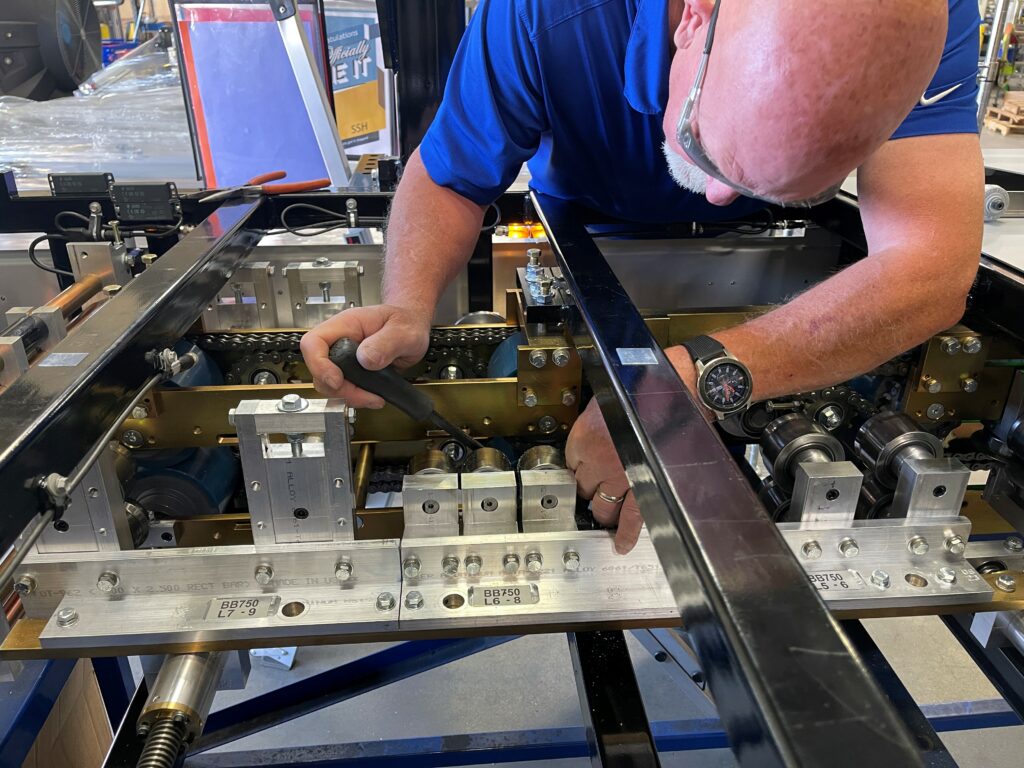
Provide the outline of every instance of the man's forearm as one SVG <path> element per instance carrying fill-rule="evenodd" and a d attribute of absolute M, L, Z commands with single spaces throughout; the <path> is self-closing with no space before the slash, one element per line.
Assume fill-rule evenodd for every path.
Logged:
<path fill-rule="evenodd" d="M 432 182 L 417 152 L 411 156 L 394 199 L 386 232 L 386 254 L 382 293 L 383 302 L 411 309 L 431 317 L 443 291 L 469 259 L 479 235 L 484 208 L 448 189 Z"/>
<path fill-rule="evenodd" d="M 921 253 L 913 255 L 891 251 L 875 254 L 853 265 L 781 307 L 740 326 L 713 334 L 727 349 L 750 367 L 754 384 L 753 399 L 762 400 L 835 384 L 874 368 L 956 322 L 962 312 L 972 273 L 969 254 L 959 260 L 968 264 L 943 276 L 942 280 L 931 279 L 928 264 L 934 270 L 934 255 Z"/>

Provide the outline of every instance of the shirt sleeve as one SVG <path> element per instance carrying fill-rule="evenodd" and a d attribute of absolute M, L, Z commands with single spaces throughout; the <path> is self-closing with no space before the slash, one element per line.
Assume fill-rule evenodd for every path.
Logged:
<path fill-rule="evenodd" d="M 539 68 L 532 41 L 517 9 L 516 0 L 483 0 L 474 14 L 459 47 L 449 74 L 442 103 L 420 146 L 421 158 L 432 180 L 481 205 L 492 203 L 515 179 L 523 163 L 535 154 L 546 125 Z"/>
<path fill-rule="evenodd" d="M 979 50 L 979 28 L 981 21 L 976 0 L 951 0 L 946 44 L 937 71 L 922 97 L 923 105 L 920 100 L 893 135 L 893 139 L 940 134 L 977 133 L 977 81 Z"/>

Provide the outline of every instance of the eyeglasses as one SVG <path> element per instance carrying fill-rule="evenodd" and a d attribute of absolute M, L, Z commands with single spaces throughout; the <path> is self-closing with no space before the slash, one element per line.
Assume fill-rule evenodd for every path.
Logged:
<path fill-rule="evenodd" d="M 677 140 L 694 164 L 703 172 L 742 195 L 784 207 L 810 207 L 827 201 L 835 197 L 841 189 L 842 181 L 819 194 L 807 199 L 798 201 L 784 201 L 770 196 L 758 194 L 749 189 L 727 179 L 708 156 L 700 142 L 693 121 L 694 113 L 702 91 L 713 41 L 721 0 L 716 0 L 709 21 L 706 39 L 695 82 L 683 106 L 677 127 Z"/>

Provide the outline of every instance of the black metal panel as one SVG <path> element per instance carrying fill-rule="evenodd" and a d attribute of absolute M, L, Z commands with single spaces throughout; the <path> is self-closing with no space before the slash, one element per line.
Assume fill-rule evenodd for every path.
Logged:
<path fill-rule="evenodd" d="M 398 0 L 377 0 L 386 65 L 396 72 L 400 154 L 404 163 L 421 142 L 442 100 L 444 88 L 451 65 L 465 29 L 466 6 L 463 0 L 421 0 L 417 2 L 402 2 Z"/>
<path fill-rule="evenodd" d="M 623 631 L 595 631 L 567 634 L 592 764 L 596 766 L 621 766 L 625 768 L 656 768 L 660 764 Z"/>
<path fill-rule="evenodd" d="M 916 766 L 922 763 L 908 733 L 860 660 L 856 657 L 712 427 L 707 424 L 574 210 L 568 202 L 535 195 L 535 202 L 576 306 L 573 329 L 592 383 L 642 509 L 655 546 L 735 752 L 742 765 Z M 638 350 L 651 364 L 626 364 L 618 349 Z"/>
<path fill-rule="evenodd" d="M 144 358 L 147 352 L 175 344 L 222 287 L 230 274 L 258 243 L 260 235 L 249 228 L 248 222 L 261 203 L 260 199 L 226 203 L 97 312 L 86 318 L 74 332 L 51 351 L 82 355 L 75 363 L 64 366 L 35 366 L 0 395 L 0 500 L 0 552 L 11 544 L 41 506 L 34 480 L 53 472 L 67 475 L 91 448 L 154 371 Z"/>

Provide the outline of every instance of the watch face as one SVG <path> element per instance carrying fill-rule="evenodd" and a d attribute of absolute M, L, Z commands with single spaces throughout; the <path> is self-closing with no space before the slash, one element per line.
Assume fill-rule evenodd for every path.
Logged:
<path fill-rule="evenodd" d="M 724 412 L 732 411 L 743 406 L 750 396 L 751 390 L 751 383 L 749 374 L 745 368 L 733 362 L 727 361 L 713 365 L 704 373 L 701 390 L 706 402 L 713 410 Z"/>

